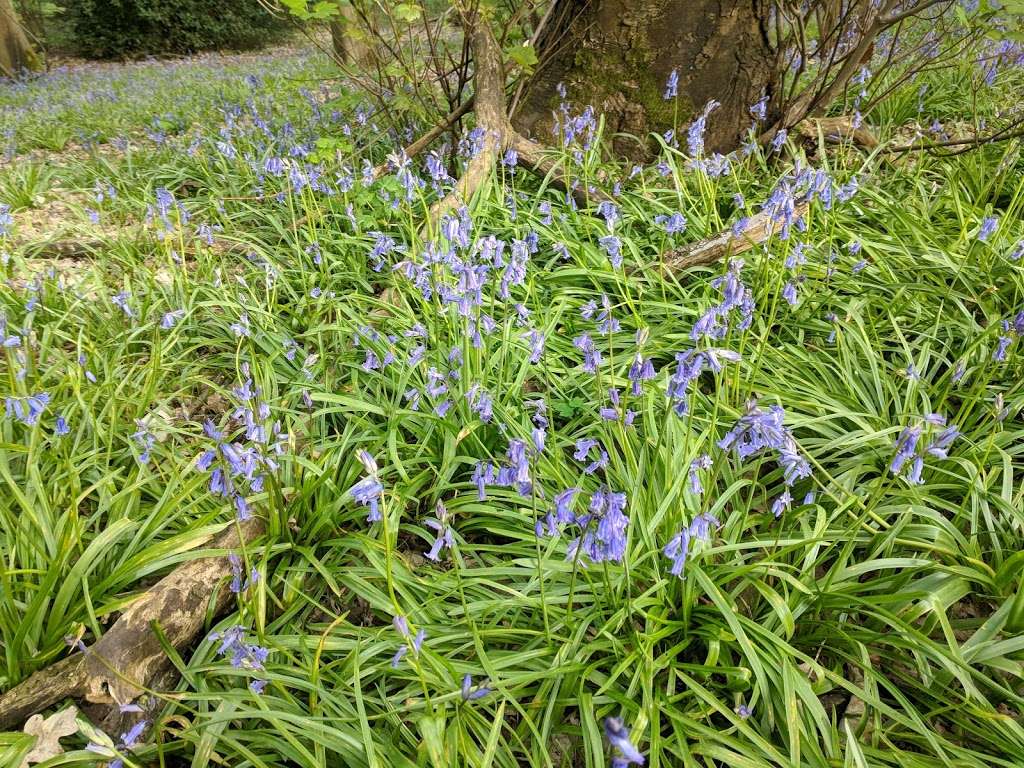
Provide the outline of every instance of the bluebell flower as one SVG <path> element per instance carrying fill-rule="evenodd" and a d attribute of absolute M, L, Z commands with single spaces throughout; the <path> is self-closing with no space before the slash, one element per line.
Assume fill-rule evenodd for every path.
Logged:
<path fill-rule="evenodd" d="M 712 465 L 712 461 L 711 456 L 705 453 L 693 460 L 690 465 L 688 472 L 691 492 L 698 497 L 702 495 L 704 490 L 701 481 L 699 471 L 703 469 L 709 469 Z"/>
<path fill-rule="evenodd" d="M 128 301 L 130 297 L 127 292 L 122 291 L 111 298 L 112 303 L 121 309 L 127 317 L 134 318 L 135 316 L 134 312 L 128 304 Z"/>
<path fill-rule="evenodd" d="M 750 106 L 749 111 L 751 115 L 758 123 L 765 120 L 768 100 L 768 95 L 762 95 L 760 99 L 755 104 Z"/>
<path fill-rule="evenodd" d="M 620 561 L 626 552 L 626 538 L 629 519 L 624 513 L 627 502 L 626 494 L 603 488 L 596 491 L 592 495 L 588 513 L 577 517 L 576 523 L 585 530 L 581 536 L 570 543 L 567 554 L 568 559 L 576 559 L 581 554 L 588 556 L 591 562 Z"/>
<path fill-rule="evenodd" d="M 0 317 L 0 348 L 10 349 L 19 348 L 21 345 L 21 340 L 20 336 L 12 334 L 8 336 L 6 320 L 1 314 Z"/>
<path fill-rule="evenodd" d="M 604 722 L 604 728 L 606 737 L 616 753 L 613 757 L 613 768 L 624 768 L 630 764 L 643 765 L 645 761 L 644 757 L 630 740 L 630 732 L 621 719 L 614 717 L 607 717 Z"/>
<path fill-rule="evenodd" d="M 669 75 L 663 96 L 664 100 L 668 100 L 676 98 L 678 94 L 678 70 L 674 67 Z"/>
<path fill-rule="evenodd" d="M 348 491 L 358 503 L 369 508 L 367 522 L 379 522 L 382 518 L 378 505 L 383 491 L 383 486 L 378 477 L 378 468 L 374 459 L 366 451 L 360 450 L 357 455 L 368 475 L 351 487 Z"/>
<path fill-rule="evenodd" d="M 638 351 L 628 371 L 628 378 L 631 383 L 631 391 L 634 396 L 638 396 L 642 394 L 643 382 L 648 381 L 656 377 L 656 373 L 650 358 L 645 359 Z"/>
<path fill-rule="evenodd" d="M 1006 360 L 1007 352 L 1009 347 L 1012 342 L 1012 337 L 1007 335 L 1002 335 L 998 337 L 997 346 L 993 353 L 993 361 L 998 362 L 1002 362 Z"/>
<path fill-rule="evenodd" d="M 945 417 L 938 414 L 928 414 L 917 424 L 903 428 L 894 446 L 896 453 L 890 465 L 890 471 L 895 475 L 905 477 L 911 484 L 919 484 L 923 482 L 921 475 L 924 467 L 924 461 L 926 454 L 941 459 L 947 458 L 949 449 L 954 441 L 961 433 L 955 426 L 947 425 Z"/>
<path fill-rule="evenodd" d="M 752 714 L 752 709 L 745 704 L 739 704 L 735 709 L 736 714 L 743 719 L 749 718 Z"/>
<path fill-rule="evenodd" d="M 49 393 L 42 392 L 38 394 L 20 398 L 11 396 L 5 397 L 5 413 L 8 418 L 14 418 L 27 426 L 32 426 L 38 422 L 40 416 L 50 401 Z"/>
<path fill-rule="evenodd" d="M 461 691 L 463 701 L 473 701 L 484 697 L 491 693 L 491 689 L 484 686 L 477 686 L 474 691 L 473 687 L 471 675 L 466 674 L 462 680 Z"/>
<path fill-rule="evenodd" d="M 602 362 L 601 352 L 596 347 L 589 334 L 584 333 L 577 337 L 573 341 L 573 345 L 584 354 L 583 369 L 590 373 L 596 373 Z"/>
<path fill-rule="evenodd" d="M 780 406 L 774 405 L 767 411 L 760 409 L 753 400 L 748 406 L 746 413 L 738 419 L 735 425 L 718 443 L 719 447 L 724 450 L 733 449 L 741 461 L 756 455 L 774 451 L 779 465 L 783 470 L 785 486 L 790 487 L 799 479 L 809 477 L 811 473 L 810 464 L 800 455 L 798 446 L 790 431 L 783 425 L 784 411 Z"/>
<path fill-rule="evenodd" d="M 229 586 L 231 591 L 235 594 L 239 594 L 246 591 L 259 580 L 259 573 L 254 566 L 243 582 L 243 568 L 241 560 L 237 554 L 233 553 L 228 555 L 229 564 L 232 574 L 232 578 Z"/>
<path fill-rule="evenodd" d="M 489 462 L 478 461 L 475 466 L 472 479 L 478 490 L 478 500 L 482 501 L 486 500 L 486 486 L 496 483 L 497 475 L 494 466 Z"/>
<path fill-rule="evenodd" d="M 792 497 L 788 488 L 787 488 L 772 503 L 771 511 L 775 518 L 780 518 L 784 511 L 788 511 L 790 509 L 792 502 Z"/>
<path fill-rule="evenodd" d="M 684 570 L 685 564 L 695 542 L 706 543 L 710 541 L 712 529 L 720 525 L 719 520 L 709 513 L 701 513 L 694 518 L 689 525 L 680 530 L 663 549 L 663 554 L 673 562 L 670 571 L 673 575 L 680 576 Z"/>
<path fill-rule="evenodd" d="M 220 632 L 212 632 L 209 636 L 210 640 L 220 643 L 215 652 L 220 656 L 230 656 L 230 664 L 237 669 L 262 670 L 270 652 L 270 650 L 245 640 L 245 629 L 241 625 L 237 625 Z"/>
<path fill-rule="evenodd" d="M 70 428 L 63 415 L 58 415 L 55 420 L 54 433 L 56 437 L 64 436 L 70 433 Z"/>
<path fill-rule="evenodd" d="M 661 214 L 654 217 L 654 222 L 662 226 L 667 234 L 677 234 L 683 232 L 687 226 L 687 221 L 683 214 L 678 212 L 675 212 L 668 216 Z"/>
<path fill-rule="evenodd" d="M 720 106 L 720 102 L 711 99 L 705 106 L 701 112 L 694 120 L 689 127 L 687 133 L 687 143 L 689 155 L 694 162 L 698 161 L 704 155 L 704 137 L 706 130 L 706 123 L 707 119 L 712 112 Z"/>
<path fill-rule="evenodd" d="M 163 316 L 160 325 L 161 328 L 165 330 L 169 330 L 175 326 L 178 321 L 184 317 L 185 313 L 184 309 L 168 311 Z"/>
<path fill-rule="evenodd" d="M 467 392 L 465 396 L 468 402 L 470 411 L 476 413 L 484 423 L 489 423 L 493 417 L 493 397 L 483 387 L 478 384 L 473 384 Z"/>
<path fill-rule="evenodd" d="M 610 235 L 599 238 L 599 243 L 605 251 L 609 258 L 611 264 L 613 268 L 617 269 L 622 265 L 621 242 L 618 236 Z"/>
<path fill-rule="evenodd" d="M 428 518 L 424 524 L 436 531 L 435 539 L 430 549 L 425 556 L 436 563 L 439 559 L 439 555 L 444 548 L 451 549 L 454 545 L 454 535 L 448 520 L 449 516 L 448 510 L 442 502 L 438 501 L 436 507 L 436 518 Z"/>
<path fill-rule="evenodd" d="M 249 337 L 250 335 L 249 318 L 246 312 L 241 312 L 237 322 L 230 324 L 229 328 L 233 332 L 236 337 Z"/>
<path fill-rule="evenodd" d="M 399 647 L 391 662 L 392 667 L 396 668 L 403 657 L 411 650 L 416 654 L 420 653 L 424 641 L 426 637 L 426 633 L 424 629 L 420 629 L 415 636 L 411 636 L 411 632 L 406 617 L 400 614 L 393 617 L 393 625 L 400 636 L 406 639 L 407 643 Z"/>
<path fill-rule="evenodd" d="M 773 137 L 770 143 L 771 150 L 774 152 L 779 152 L 785 143 L 788 136 L 786 129 L 779 129 Z"/>
<path fill-rule="evenodd" d="M 528 341 L 530 351 L 529 363 L 533 364 L 539 363 L 543 356 L 545 345 L 545 335 L 538 330 L 532 329 L 523 335 Z"/>
<path fill-rule="evenodd" d="M 986 242 L 998 228 L 999 222 L 999 218 L 992 216 L 990 216 L 983 219 L 977 234 L 977 239 L 982 242 Z"/>
<path fill-rule="evenodd" d="M 782 292 L 783 297 L 789 305 L 794 306 L 798 303 L 797 289 L 792 281 L 787 281 L 784 286 Z"/>

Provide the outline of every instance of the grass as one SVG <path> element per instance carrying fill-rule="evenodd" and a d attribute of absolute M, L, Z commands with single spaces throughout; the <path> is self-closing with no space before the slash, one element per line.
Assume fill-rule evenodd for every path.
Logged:
<path fill-rule="evenodd" d="M 474 347 L 471 324 L 441 297 L 459 286 L 449 266 L 436 266 L 426 298 L 395 264 L 424 256 L 424 213 L 434 195 L 428 187 L 406 194 L 393 176 L 367 189 L 358 179 L 364 157 L 377 163 L 394 147 L 385 130 L 360 119 L 358 96 L 318 90 L 327 63 L 303 54 L 62 72 L 0 92 L 12 153 L 0 183 L 15 213 L 6 240 L 0 312 L 20 346 L 3 349 L 0 396 L 50 395 L 37 424 L 0 420 L 0 688 L 6 689 L 66 654 L 68 634 L 92 643 L 130 600 L 236 514 L 196 460 L 216 444 L 202 429 L 208 418 L 237 444 L 277 457 L 262 486 L 240 483 L 248 505 L 268 522 L 268 534 L 237 553 L 257 575 L 229 615 L 207 621 L 210 633 L 241 625 L 249 642 L 270 650 L 263 669 L 236 668 L 206 639 L 177 659 L 182 679 L 137 747 L 120 750 L 130 766 L 607 766 L 613 756 L 602 729 L 606 717 L 621 717 L 650 766 L 1017 766 L 1022 753 L 1024 438 L 1021 339 L 1000 327 L 1024 308 L 1024 261 L 1015 261 L 1024 197 L 1019 141 L 947 158 L 919 154 L 896 162 L 843 146 L 809 158 L 794 144 L 785 157 L 741 157 L 721 179 L 690 170 L 677 149 L 623 185 L 616 226 L 627 268 L 613 269 L 599 240 L 609 233 L 604 218 L 573 209 L 537 179 L 501 167 L 471 205 L 473 249 L 492 236 L 507 242 L 504 263 L 537 245 L 503 299 L 501 267 L 491 267 L 471 316 L 495 321 Z M 797 161 L 824 168 L 840 186 L 856 176 L 861 188 L 847 203 L 813 203 L 805 229 L 746 254 L 740 275 L 757 305 L 746 330 L 734 318 L 724 338 L 692 340 L 693 323 L 722 296 L 716 281 L 726 265 L 663 276 L 658 253 L 732 225 L 738 191 L 754 211 Z M 565 557 L 572 531 L 537 538 L 534 526 L 568 487 L 579 487 L 577 515 L 601 487 L 627 494 L 628 540 L 622 560 L 600 563 Z M 762 408 L 778 405 L 812 474 L 792 487 L 793 505 L 776 520 L 770 508 L 786 484 L 771 452 L 743 461 L 716 446 L 754 397 Z M 945 458 L 927 455 L 920 485 L 889 472 L 899 434 L 937 412 L 962 431 Z M 38 259 L 36 230 L 23 225 L 42 198 L 67 202 L 66 228 L 107 243 L 92 259 Z M 504 464 L 510 439 L 531 444 L 537 400 L 549 419 L 544 450 L 526 452 L 531 489 L 491 485 L 481 500 L 472 476 L 478 461 Z M 674 414 L 665 391 L 679 351 L 711 347 L 733 350 L 743 358 L 695 381 L 687 415 Z M 709 541 L 696 543 L 679 578 L 661 548 L 702 513 L 719 521 Z M 942 100 L 941 118 L 971 121 L 1005 106 L 1022 82 L 1009 70 L 964 115 Z M 366 474 L 357 452 L 376 458 L 383 520 L 371 524 L 348 490 Z M 916 112 L 917 86 L 910 84 L 872 126 L 884 140 Z M 85 743 L 106 738 L 87 728 L 44 766 L 96 764 Z M 445 506 L 454 539 L 437 564 L 426 559 L 438 502 Z M 579 310 L 604 295 L 622 329 L 605 334 Z M 599 440 L 608 464 L 590 475 L 572 454 L 579 439 Z M 391 623 L 399 613 L 427 640 L 392 668 L 402 638 Z M 588 332 L 604 355 L 597 373 L 584 372 L 574 339 Z M 638 351 L 658 372 L 634 397 L 627 373 Z M 968 64 L 933 78 L 930 95 L 978 75 Z M 322 171 L 330 192 L 297 187 L 288 170 Z M 601 420 L 613 386 L 636 420 Z M 685 234 L 667 235 L 654 218 L 678 210 L 688 218 Z M 587 152 L 572 172 L 590 181 L 609 169 Z M 713 460 L 696 495 L 687 468 L 704 452 Z M 232 414 L 265 403 L 252 417 L 270 436 L 262 442 Z M 46 172 L 25 154 L 60 149 L 84 136 L 89 146 L 47 157 Z M 489 422 L 471 410 L 478 386 L 494 398 Z M 466 702 L 459 691 L 466 674 L 491 692 Z M 545 334 L 545 352 L 532 364 L 528 330 Z M 398 244 L 374 270 L 380 231 Z M 430 396 L 431 368 L 444 374 L 448 393 Z M 5 733 L 0 748 L 15 756 L 27 739 Z M 805 264 L 786 268 L 797 242 L 807 243 Z M 243 401 L 237 388 L 250 377 L 259 394 Z M 799 284 L 795 307 L 781 297 L 786 282 Z M 1000 223 L 985 241 L 977 236 L 986 216 Z M 993 360 L 1001 335 L 1010 339 L 1004 362 Z M 374 369 L 366 352 L 396 360 Z M 450 396 L 443 418 L 432 407 Z M 58 415 L 71 431 L 54 434 Z"/>

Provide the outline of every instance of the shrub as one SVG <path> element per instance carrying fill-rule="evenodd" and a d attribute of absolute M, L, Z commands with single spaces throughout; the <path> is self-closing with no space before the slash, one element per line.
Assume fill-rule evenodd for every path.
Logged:
<path fill-rule="evenodd" d="M 285 29 L 284 25 L 265 10 L 257 0 L 221 0 L 214 4 L 206 0 L 74 0 L 67 4 L 67 18 L 74 48 L 81 55 L 98 58 L 116 58 L 163 53 L 185 53 L 218 48 L 244 49 L 256 47 L 281 36 Z"/>

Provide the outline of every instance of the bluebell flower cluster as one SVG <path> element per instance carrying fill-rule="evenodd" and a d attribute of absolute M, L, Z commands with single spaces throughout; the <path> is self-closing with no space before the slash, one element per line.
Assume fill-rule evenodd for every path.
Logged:
<path fill-rule="evenodd" d="M 927 414 L 919 423 L 903 428 L 895 443 L 895 454 L 890 464 L 890 471 L 893 475 L 903 477 L 912 484 L 923 484 L 922 474 L 925 464 L 925 457 L 930 456 L 941 459 L 948 458 L 948 451 L 954 441 L 961 433 L 956 426 L 948 425 L 946 417 L 940 414 Z"/>
<path fill-rule="evenodd" d="M 244 441 L 228 439 L 226 432 L 209 420 L 204 423 L 204 432 L 207 438 L 214 442 L 214 447 L 206 449 L 197 460 L 196 467 L 202 471 L 210 471 L 209 491 L 215 495 L 232 501 L 238 520 L 246 520 L 252 515 L 247 496 L 262 492 L 267 474 L 276 472 L 279 466 L 277 459 L 284 453 L 288 435 L 282 431 L 280 423 L 276 421 L 269 425 L 270 409 L 268 404 L 260 400 L 260 391 L 248 377 L 241 386 L 234 388 L 233 393 L 240 403 L 231 414 L 232 421 L 240 428 L 244 429 Z"/>
<path fill-rule="evenodd" d="M 259 673 L 265 672 L 265 664 L 270 653 L 269 649 L 247 640 L 245 636 L 246 630 L 242 625 L 235 625 L 223 631 L 210 632 L 209 639 L 218 644 L 216 651 L 217 655 L 229 658 L 231 666 L 236 669 L 245 670 L 253 674 L 253 678 L 250 682 L 249 687 L 255 694 L 263 693 L 267 681 Z"/>
<path fill-rule="evenodd" d="M 663 549 L 663 554 L 673 562 L 670 571 L 673 575 L 681 576 L 687 560 L 693 549 L 695 544 L 710 542 L 712 531 L 720 526 L 719 520 L 709 513 L 702 513 L 695 516 L 692 522 L 677 533 Z"/>
<path fill-rule="evenodd" d="M 778 465 L 782 469 L 785 488 L 783 492 L 772 504 L 772 512 L 777 518 L 790 507 L 792 501 L 790 489 L 798 480 L 810 477 L 811 473 L 810 463 L 803 457 L 791 432 L 784 424 L 785 412 L 781 406 L 773 405 L 766 411 L 760 408 L 754 400 L 747 404 L 747 410 L 717 445 L 723 450 L 732 450 L 741 462 L 753 457 L 774 454 Z"/>
<path fill-rule="evenodd" d="M 630 731 L 619 717 L 607 717 L 604 722 L 605 735 L 613 749 L 613 759 L 612 764 L 613 768 L 625 768 L 630 764 L 643 765 L 645 761 L 644 757 L 630 739 Z"/>

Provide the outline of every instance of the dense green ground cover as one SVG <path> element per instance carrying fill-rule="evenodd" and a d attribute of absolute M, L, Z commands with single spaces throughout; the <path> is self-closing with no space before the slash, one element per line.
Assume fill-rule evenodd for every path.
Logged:
<path fill-rule="evenodd" d="M 240 512 L 266 518 L 269 533 L 241 550 L 236 611 L 209 624 L 218 634 L 182 656 L 179 691 L 122 757 L 132 766 L 608 765 L 615 755 L 604 732 L 607 717 L 620 718 L 649 766 L 1012 766 L 1021 764 L 1024 490 L 1023 172 L 1019 141 L 954 156 L 872 156 L 852 147 L 811 148 L 791 142 L 781 154 L 737 156 L 721 177 L 691 168 L 685 141 L 633 175 L 574 143 L 562 154 L 573 175 L 610 193 L 619 181 L 613 208 L 577 210 L 558 192 L 503 165 L 467 211 L 432 232 L 422 228 L 435 183 L 422 163 L 366 185 L 362 169 L 396 149 L 365 103 L 321 85 L 327 62 L 305 52 L 64 71 L 24 85 L 0 84 L 0 116 L 9 154 L 0 174 L 3 267 L 0 452 L 0 690 L 67 654 L 67 635 L 91 644 L 130 599 Z M 981 74 L 970 64 L 905 87 L 869 120 L 884 141 L 909 124 L 970 124 L 1012 104 L 1024 81 L 1011 69 L 974 95 Z M 771 200 L 778 209 L 810 196 L 809 214 L 737 262 L 663 276 L 660 253 L 726 228 Z M 93 765 L 97 733 L 65 739 L 69 752 L 46 765 Z M 40 244 L 52 237 L 87 241 L 92 255 L 54 258 Z M 11 765 L 31 739 L 4 735 Z"/>

